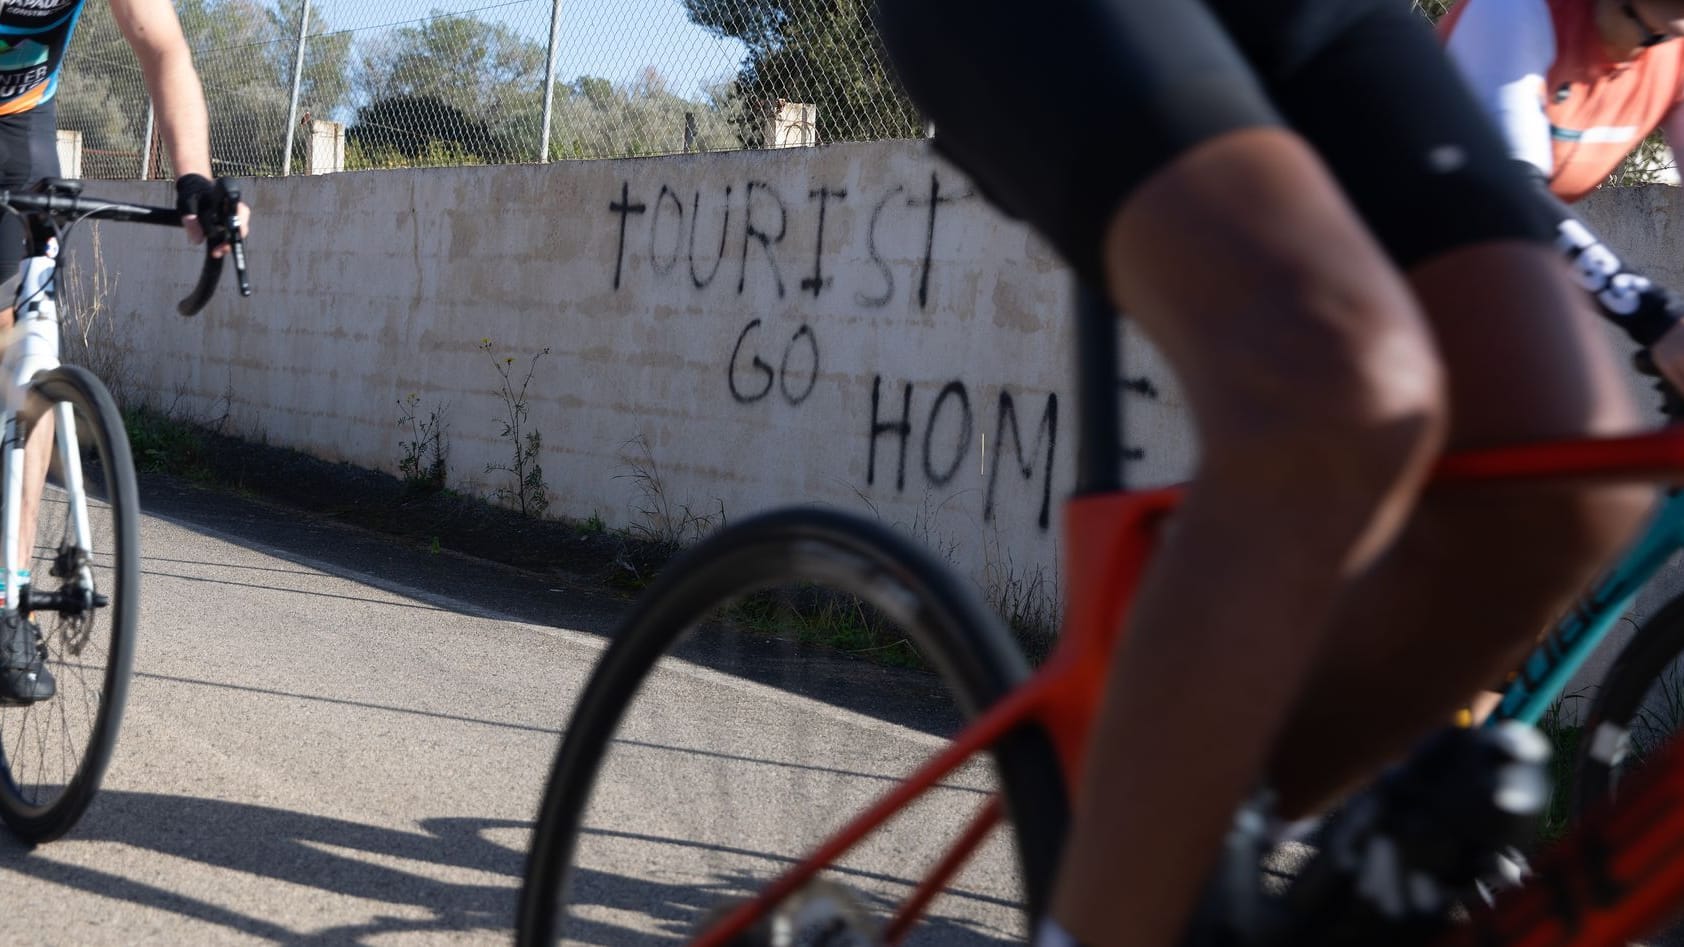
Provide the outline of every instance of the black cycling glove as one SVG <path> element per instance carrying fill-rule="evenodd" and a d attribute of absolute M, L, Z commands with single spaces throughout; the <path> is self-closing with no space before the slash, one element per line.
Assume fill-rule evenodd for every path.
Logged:
<path fill-rule="evenodd" d="M 200 215 L 201 205 L 207 198 L 213 198 L 217 191 L 217 185 L 209 179 L 199 174 L 186 174 L 176 180 L 176 207 L 183 215 Z"/>

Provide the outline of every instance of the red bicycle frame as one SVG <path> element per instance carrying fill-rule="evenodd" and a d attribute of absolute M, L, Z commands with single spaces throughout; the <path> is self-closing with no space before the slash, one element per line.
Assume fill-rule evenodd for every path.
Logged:
<path fill-rule="evenodd" d="M 1173 511 L 1182 492 L 1177 487 L 1148 491 L 1092 494 L 1071 500 L 1065 507 L 1064 530 L 1068 581 L 1064 627 L 1056 651 L 1030 680 L 963 730 L 949 746 L 833 836 L 829 841 L 695 941 L 696 947 L 722 947 L 946 775 L 1020 725 L 1037 724 L 1052 737 L 1064 767 L 1066 786 L 1078 786 L 1089 732 L 1136 585 L 1154 547 L 1159 524 Z M 1616 947 L 1665 919 L 1668 909 L 1684 898 L 1684 785 L 1684 752 L 1671 752 L 1644 771 L 1638 785 L 1621 793 L 1618 805 L 1593 816 L 1541 861 L 1536 881 L 1500 901 L 1496 909 L 1445 938 L 1445 947 L 1499 944 L 1533 947 Z M 1453 489 L 1457 483 L 1596 478 L 1629 481 L 1684 481 L 1684 428 L 1630 437 L 1537 444 L 1460 454 L 1444 460 L 1436 474 L 1436 489 Z M 1003 816 L 998 798 L 984 805 L 949 851 L 934 865 L 886 929 L 888 942 L 897 943 Z"/>

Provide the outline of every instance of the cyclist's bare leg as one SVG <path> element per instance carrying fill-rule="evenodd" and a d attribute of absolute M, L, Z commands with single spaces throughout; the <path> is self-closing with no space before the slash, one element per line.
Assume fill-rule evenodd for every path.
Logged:
<path fill-rule="evenodd" d="M 1284 129 L 1263 128 L 1223 134 L 1186 152 L 1145 181 L 1114 218 L 1105 249 L 1114 294 L 1161 349 L 1183 382 L 1202 440 L 1197 477 L 1141 588 L 1095 731 L 1053 913 L 1079 941 L 1094 946 L 1166 947 L 1176 941 L 1236 804 L 1251 790 L 1314 659 L 1343 584 L 1369 567 L 1400 529 L 1445 435 L 1446 398 L 1429 331 L 1400 274 L 1391 266 L 1307 145 Z"/>
<path fill-rule="evenodd" d="M 20 567 L 29 569 L 40 537 L 36 536 L 39 511 L 54 445 L 55 416 L 48 410 L 33 427 L 25 444 L 24 473 L 22 500 L 19 516 L 19 533 Z M 32 581 L 45 582 L 47 576 L 32 577 Z"/>
<path fill-rule="evenodd" d="M 53 450 L 55 425 L 53 415 L 46 411 L 32 430 L 25 444 L 25 457 L 22 488 L 22 501 L 19 513 L 19 532 L 20 568 L 30 568 L 34 553 L 38 513 Z M 15 323 L 13 308 L 0 309 L 0 331 L 8 333 Z"/>
<path fill-rule="evenodd" d="M 1649 487 L 1571 488 L 1504 486 L 1434 491 L 1424 499 L 1410 525 L 1378 569 L 1353 586 L 1343 600 L 1325 653 L 1271 762 L 1270 777 L 1289 815 L 1305 812 L 1396 755 L 1519 661 L 1545 627 L 1631 534 L 1654 493 Z M 1415 269 L 1410 279 L 1430 315 L 1438 345 L 1451 374 L 1453 446 L 1476 446 L 1626 431 L 1638 426 L 1620 371 L 1597 321 L 1546 248 L 1530 244 L 1491 244 L 1454 251 Z"/>

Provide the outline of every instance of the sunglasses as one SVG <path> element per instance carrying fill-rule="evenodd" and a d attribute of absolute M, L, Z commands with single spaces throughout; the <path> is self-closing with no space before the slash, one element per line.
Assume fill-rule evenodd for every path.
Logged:
<path fill-rule="evenodd" d="M 1624 15 L 1632 21 L 1645 34 L 1639 45 L 1643 47 L 1651 47 L 1666 41 L 1670 38 L 1667 33 L 1655 30 L 1636 10 L 1630 0 L 1626 0 L 1621 6 Z"/>

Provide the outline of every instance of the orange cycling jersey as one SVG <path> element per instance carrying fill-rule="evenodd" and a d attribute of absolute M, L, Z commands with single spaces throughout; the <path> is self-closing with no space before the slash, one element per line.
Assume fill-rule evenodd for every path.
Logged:
<path fill-rule="evenodd" d="M 1552 191 L 1566 201 L 1578 200 L 1604 181 L 1646 136 L 1666 123 L 1684 97 L 1684 42 L 1670 41 L 1644 50 L 1634 60 L 1611 62 L 1595 23 L 1592 0 L 1463 0 L 1440 21 L 1439 30 L 1478 95 L 1502 127 L 1514 152 L 1547 172 Z"/>

